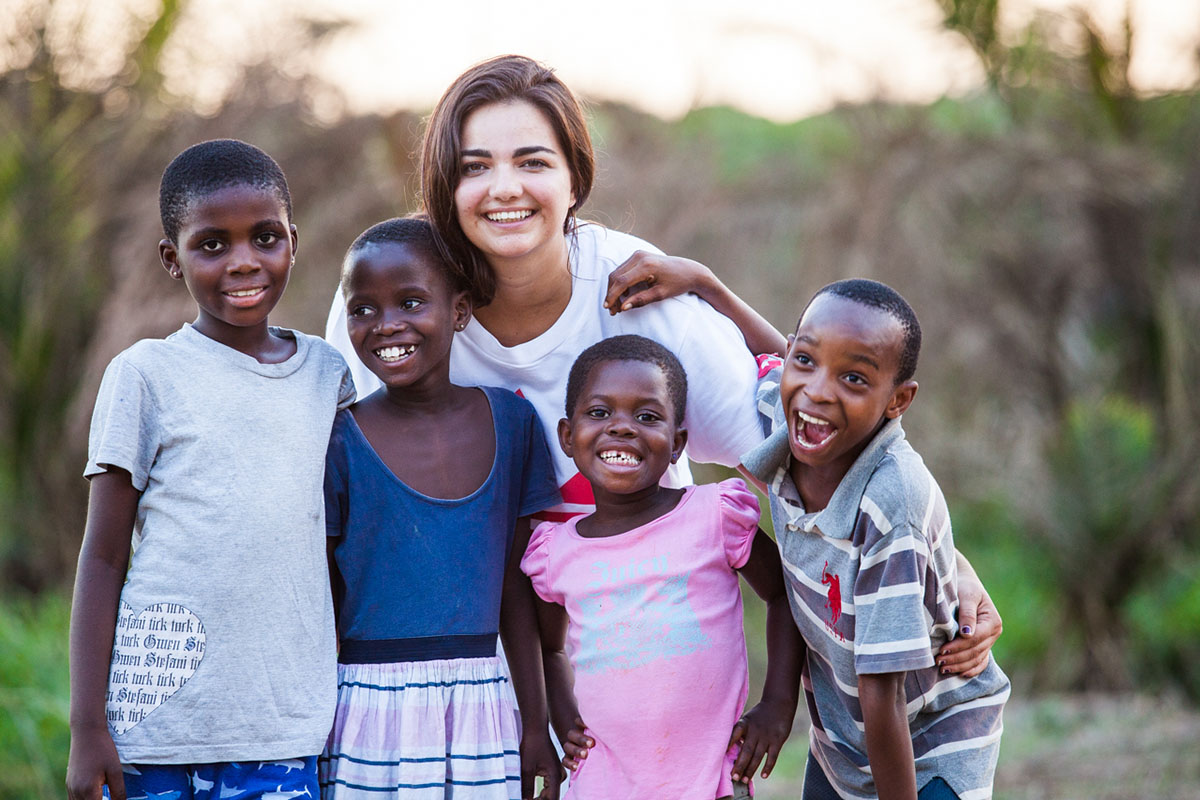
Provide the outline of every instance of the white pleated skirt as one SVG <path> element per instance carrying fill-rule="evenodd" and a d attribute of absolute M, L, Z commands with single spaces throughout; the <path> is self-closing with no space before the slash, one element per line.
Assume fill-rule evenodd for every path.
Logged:
<path fill-rule="evenodd" d="M 391 797 L 409 800 L 517 800 L 520 796 L 520 722 L 515 698 L 501 656 L 374 664 L 339 664 L 338 702 L 333 729 L 326 749 L 319 761 L 321 796 L 326 800 L 378 800 Z"/>

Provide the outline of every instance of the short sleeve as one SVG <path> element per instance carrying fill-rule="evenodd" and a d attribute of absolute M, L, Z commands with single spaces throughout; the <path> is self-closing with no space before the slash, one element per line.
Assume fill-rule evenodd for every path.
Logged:
<path fill-rule="evenodd" d="M 562 523 L 544 522 L 536 527 L 531 536 L 528 545 L 520 563 L 522 571 L 528 576 L 535 591 L 545 602 L 564 604 L 563 596 L 551 589 L 550 568 L 550 554 L 551 544 L 557 531 L 562 527 Z"/>
<path fill-rule="evenodd" d="M 519 507 L 519 516 L 527 516 L 562 503 L 562 497 L 555 477 L 554 466 L 540 421 L 531 404 L 522 399 L 528 410 L 529 417 L 526 421 L 527 441 L 525 454 L 521 497 Z"/>
<path fill-rule="evenodd" d="M 346 409 L 355 402 L 356 396 L 356 389 L 353 375 L 349 367 L 343 361 L 343 370 L 341 375 L 338 396 L 338 402 L 337 407 L 339 411 Z"/>
<path fill-rule="evenodd" d="M 686 316 L 686 326 L 676 354 L 685 369 L 689 383 L 687 411 L 685 419 L 689 434 L 687 454 L 697 461 L 736 466 L 741 455 L 762 441 L 763 437 L 755 402 L 758 372 L 755 360 L 735 325 L 699 298 L 687 297 L 695 305 Z"/>
<path fill-rule="evenodd" d="M 722 541 L 727 561 L 732 568 L 738 569 L 744 566 L 749 559 L 760 516 L 758 500 L 741 479 L 732 478 L 721 482 L 719 486 L 719 499 L 721 511 Z"/>
<path fill-rule="evenodd" d="M 83 476 L 90 477 L 105 472 L 108 465 L 130 472 L 132 486 L 139 491 L 145 491 L 149 482 L 149 474 L 159 448 L 159 417 L 156 400 L 142 372 L 122 354 L 111 362 L 104 373 L 93 412 L 89 436 L 88 459 Z"/>
<path fill-rule="evenodd" d="M 875 542 L 864 548 L 854 589 L 855 627 L 855 670 L 860 674 L 901 672 L 930 667 L 934 662 L 928 620 L 931 615 L 926 605 L 926 568 L 928 561 L 928 550 L 921 532 L 906 524 L 898 524 L 886 532 L 870 531 L 865 541 L 878 537 Z"/>

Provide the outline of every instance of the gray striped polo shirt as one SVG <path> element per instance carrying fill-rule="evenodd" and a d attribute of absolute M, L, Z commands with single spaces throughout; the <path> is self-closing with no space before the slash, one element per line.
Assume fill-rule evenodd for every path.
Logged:
<path fill-rule="evenodd" d="M 904 435 L 899 419 L 889 421 L 859 456 L 823 510 L 807 514 L 788 470 L 791 461 L 785 418 L 779 402 L 779 367 L 761 380 L 757 398 L 767 440 L 743 457 L 743 464 L 768 487 L 772 519 L 781 552 L 793 616 L 808 646 L 802 678 L 811 719 L 810 748 L 831 782 L 844 798 L 874 797 L 878 793 L 870 772 L 857 685 L 858 674 L 904 672 L 918 787 L 941 775 L 963 800 L 989 798 L 1002 729 L 1001 712 L 1009 693 L 1009 681 L 992 659 L 983 674 L 971 679 L 939 674 L 933 654 L 957 633 L 956 560 L 947 505 L 938 485 Z"/>

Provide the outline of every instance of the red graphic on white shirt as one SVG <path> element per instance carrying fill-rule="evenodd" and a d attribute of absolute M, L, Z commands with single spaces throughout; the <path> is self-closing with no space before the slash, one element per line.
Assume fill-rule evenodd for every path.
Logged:
<path fill-rule="evenodd" d="M 826 561 L 822 573 L 822 585 L 828 585 L 826 608 L 830 613 L 830 618 L 826 624 L 830 631 L 835 634 L 844 642 L 844 637 L 835 627 L 840 618 L 842 605 L 840 589 L 840 581 L 839 576 L 828 571 L 828 561 Z"/>
<path fill-rule="evenodd" d="M 534 516 L 538 519 L 553 522 L 562 522 L 593 511 L 595 506 L 595 500 L 593 490 L 589 481 L 580 473 L 576 472 L 573 477 L 560 487 L 560 492 L 563 500 L 562 505 L 553 509 L 540 512 Z"/>

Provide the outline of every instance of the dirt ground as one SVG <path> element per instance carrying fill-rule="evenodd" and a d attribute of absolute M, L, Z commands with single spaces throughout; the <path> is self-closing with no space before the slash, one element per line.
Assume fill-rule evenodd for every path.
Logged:
<path fill-rule="evenodd" d="M 1179 699 L 1141 695 L 1124 697 L 1104 696 L 1057 696 L 1011 701 L 1005 712 L 1005 729 L 995 783 L 995 800 L 1200 800 L 1200 709 L 1189 707 Z M 800 796 L 806 744 L 803 724 L 789 741 L 784 756 L 770 780 L 756 782 L 758 800 L 794 800 Z"/>

